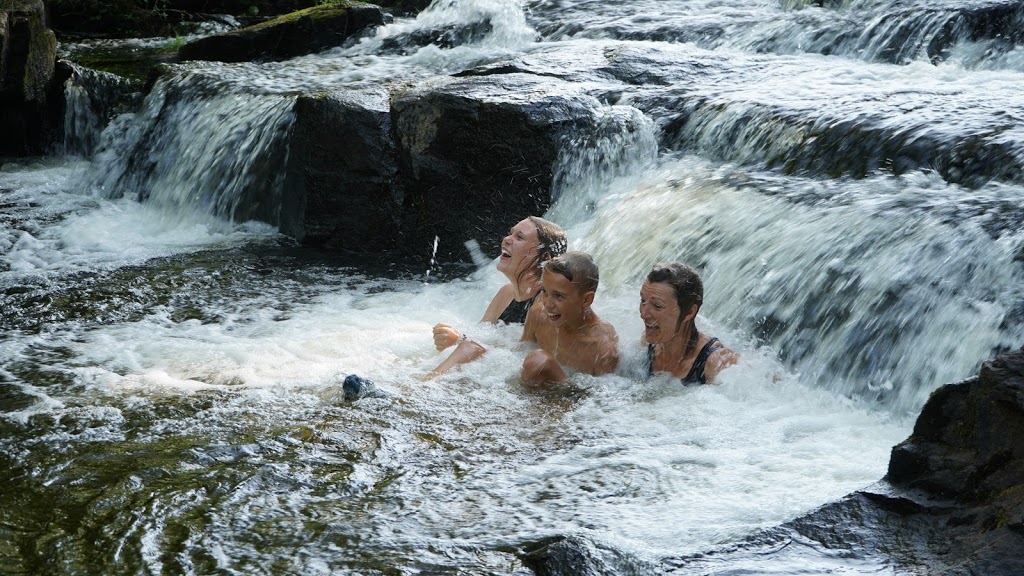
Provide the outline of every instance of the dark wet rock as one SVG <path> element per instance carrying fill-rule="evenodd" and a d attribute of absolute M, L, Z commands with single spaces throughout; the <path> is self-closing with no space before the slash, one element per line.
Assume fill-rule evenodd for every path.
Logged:
<path fill-rule="evenodd" d="M 181 60 L 207 60 L 227 62 L 239 62 L 257 60 L 282 60 L 342 45 L 345 40 L 385 22 L 384 14 L 378 6 L 354 2 L 336 2 L 298 11 L 258 24 L 192 41 L 181 47 L 178 54 Z"/>
<path fill-rule="evenodd" d="M 0 93 L 0 155 L 27 155 L 43 153 L 48 146 L 52 133 L 54 110 L 49 104 L 53 102 L 54 76 L 57 43 L 55 35 L 46 25 L 43 0 L 0 0 Z"/>
<path fill-rule="evenodd" d="M 160 0 L 156 2 L 143 2 L 136 0 L 47 0 L 52 27 L 62 39 L 71 38 L 144 38 L 191 33 L 195 31 L 197 24 L 205 22 L 229 21 L 235 19 L 249 23 L 257 23 L 274 16 L 314 6 L 317 0 Z"/>
<path fill-rule="evenodd" d="M 492 31 L 493 27 L 487 20 L 462 26 L 455 26 L 445 29 L 433 29 L 419 30 L 385 39 L 381 44 L 381 53 L 409 54 L 424 46 L 431 45 L 446 49 L 479 41 Z"/>
<path fill-rule="evenodd" d="M 323 246 L 345 252 L 387 252 L 395 249 L 400 240 L 403 194 L 397 183 L 398 169 L 398 151 L 394 138 L 387 91 L 382 89 L 302 96 L 296 102 L 280 225 L 281 231 L 307 244 Z"/>
<path fill-rule="evenodd" d="M 343 396 L 346 401 L 354 401 L 363 398 L 381 398 L 386 397 L 385 393 L 377 388 L 373 382 L 356 374 L 350 374 L 343 380 Z"/>
<path fill-rule="evenodd" d="M 944 386 L 934 393 L 920 414 L 911 437 L 893 449 L 887 478 L 894 483 L 926 491 L 967 504 L 996 504 L 1018 487 L 1022 493 L 1006 502 L 1014 507 L 1024 504 L 1024 430 L 1024 350 L 1002 355 L 984 364 L 978 376 L 963 382 Z"/>
<path fill-rule="evenodd" d="M 392 103 L 396 140 L 399 147 L 400 184 L 405 191 L 402 226 L 405 244 L 417 253 L 429 256 L 436 237 L 439 241 L 437 258 L 469 261 L 464 242 L 475 238 L 484 247 L 496 246 L 510 225 L 528 215 L 543 214 L 551 204 L 553 178 L 563 145 L 574 134 L 595 124 L 598 102 L 578 88 L 555 80 L 513 74 L 480 78 L 455 78 L 422 86 L 393 96 Z"/>
<path fill-rule="evenodd" d="M 1004 354 L 984 364 L 977 377 L 938 388 L 922 410 L 911 437 L 894 448 L 886 479 L 778 527 L 762 531 L 734 544 L 698 554 L 666 559 L 657 567 L 637 565 L 635 569 L 610 564 L 616 553 L 581 537 L 553 538 L 523 546 L 519 553 L 523 563 L 539 575 L 688 574 L 714 575 L 788 573 L 797 565 L 805 573 L 888 572 L 950 576 L 974 574 L 989 576 L 1018 576 L 1024 572 L 1024 349 Z"/>
<path fill-rule="evenodd" d="M 344 252 L 382 254 L 387 252 L 445 261 L 471 261 L 464 242 L 475 240 L 485 247 L 497 246 L 508 227 L 527 215 L 544 213 L 551 204 L 555 169 L 565 142 L 594 125 L 598 103 L 580 90 L 555 80 L 522 75 L 505 75 L 496 77 L 442 79 L 392 92 L 381 89 L 364 89 L 298 98 L 280 229 L 309 245 L 327 246 Z M 434 238 L 439 238 L 437 254 L 433 253 Z"/>
<path fill-rule="evenodd" d="M 52 28 L 63 38 L 143 38 L 201 33 L 203 23 L 220 23 L 246 26 L 259 24 L 277 16 L 327 3 L 320 0 L 162 0 L 147 3 L 136 0 L 48 0 Z M 430 4 L 430 0 L 380 0 L 371 3 L 379 6 L 385 11 L 396 16 L 411 16 L 423 10 Z"/>
<path fill-rule="evenodd" d="M 539 576 L 602 576 L 644 574 L 651 574 L 654 567 L 614 549 L 577 536 L 556 536 L 527 544 L 515 551 L 521 562 Z"/>

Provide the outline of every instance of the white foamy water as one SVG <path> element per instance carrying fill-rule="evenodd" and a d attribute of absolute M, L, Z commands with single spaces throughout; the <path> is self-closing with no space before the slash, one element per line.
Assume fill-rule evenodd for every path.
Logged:
<path fill-rule="evenodd" d="M 50 367 L 71 377 L 76 391 L 26 386 L 37 398 L 29 408 L 6 416 L 21 421 L 44 416 L 91 424 L 81 432 L 55 432 L 42 442 L 111 442 L 135 434 L 129 413 L 185 402 L 194 395 L 217 393 L 222 400 L 202 412 L 154 423 L 145 436 L 224 435 L 255 423 L 284 431 L 307 426 L 332 439 L 319 450 L 354 449 L 362 443 L 343 435 L 344 426 L 371 427 L 377 437 L 347 483 L 358 494 L 386 481 L 385 497 L 407 513 L 351 516 L 351 510 L 318 490 L 267 494 L 258 485 L 235 492 L 235 505 L 215 511 L 233 525 L 213 528 L 209 537 L 225 543 L 225 567 L 231 557 L 259 557 L 260 552 L 239 541 L 235 529 L 273 517 L 278 531 L 295 532 L 273 510 L 302 517 L 316 509 L 316 522 L 339 523 L 386 548 L 415 550 L 502 546 L 554 534 L 581 534 L 652 562 L 665 555 L 697 551 L 772 526 L 874 481 L 883 476 L 890 447 L 908 434 L 908 423 L 802 381 L 778 362 L 770 350 L 754 348 L 748 336 L 704 316 L 700 325 L 742 353 L 742 363 L 728 370 L 715 386 L 686 388 L 660 377 L 647 382 L 635 376 L 641 323 L 637 316 L 638 279 L 652 259 L 637 251 L 594 251 L 607 272 L 595 308 L 619 329 L 625 356 L 622 374 L 598 378 L 576 376 L 573 393 L 547 396 L 524 391 L 516 376 L 524 351 L 516 346 L 520 328 L 482 326 L 476 322 L 502 278 L 490 265 L 473 280 L 439 284 L 366 282 L 353 287 L 312 286 L 315 297 L 294 302 L 291 284 L 269 285 L 258 295 L 226 299 L 215 291 L 200 299 L 217 320 L 174 320 L 171 308 L 158 307 L 137 321 L 88 326 L 72 322 L 47 335 L 15 337 L 2 344 L 6 361 L 31 360 L 38 349 L 63 349 L 68 358 Z M 186 250 L 181 238 L 202 238 L 191 224 L 165 229 L 123 209 L 123 201 L 104 201 L 62 220 L 57 228 L 99 267 L 116 262 L 90 238 L 88 222 L 114 229 L 131 217 L 137 231 L 119 240 L 136 244 L 136 257 Z M 418 379 L 445 356 L 433 349 L 430 327 L 439 320 L 453 323 L 494 348 L 479 361 L 429 384 Z M 597 219 L 569 228 L 573 248 L 585 248 L 604 236 L 603 221 L 631 199 L 629 194 L 598 209 Z M 390 396 L 346 404 L 341 397 L 341 379 L 352 372 L 368 377 Z M 137 528 L 154 566 L 171 509 L 147 512 L 148 524 Z M 326 481 L 315 468 L 322 456 L 308 455 L 282 466 L 318 485 Z M 320 542 L 299 547 L 305 557 L 328 554 Z M 246 459 L 266 460 L 265 447 L 251 446 Z M 74 257 L 51 246 L 50 260 Z M 310 413 L 334 413 L 328 420 L 306 420 Z"/>
<path fill-rule="evenodd" d="M 110 269 L 142 263 L 148 259 L 201 249 L 242 243 L 277 232 L 271 227 L 259 222 L 232 224 L 201 210 L 167 210 L 129 198 L 110 199 L 80 193 L 80 183 L 89 171 L 90 162 L 48 163 L 9 163 L 0 168 L 0 189 L 10 189 L 2 200 L 10 205 L 5 211 L 5 225 L 0 234 L 0 257 L 8 282 L 17 277 L 51 276 Z"/>
<path fill-rule="evenodd" d="M 366 538 L 413 550 L 435 545 L 501 546 L 549 534 L 583 534 L 651 561 L 663 555 L 695 551 L 771 526 L 875 481 L 883 475 L 889 448 L 908 434 L 907 425 L 828 392 L 807 387 L 766 352 L 746 346 L 741 335 L 702 321 L 702 328 L 717 334 L 744 355 L 741 364 L 727 371 L 716 386 L 684 388 L 669 379 L 638 380 L 624 361 L 624 376 L 575 377 L 576 400 L 547 397 L 522 390 L 515 375 L 525 351 L 516 348 L 519 328 L 478 326 L 475 322 L 499 280 L 491 269 L 475 282 L 440 285 L 400 284 L 378 293 L 344 289 L 328 292 L 307 305 L 293 306 L 283 318 L 276 307 L 288 292 L 272 292 L 221 309 L 219 322 L 174 322 L 159 311 L 138 322 L 93 328 L 81 334 L 56 336 L 49 344 L 71 349 L 74 359 L 69 368 L 87 396 L 114 398 L 115 404 L 143 405 L 212 390 L 220 392 L 268 425 L 289 428 L 303 422 L 303 411 L 341 406 L 340 380 L 353 372 L 371 378 L 390 398 L 361 400 L 344 419 L 361 419 L 359 404 L 372 411 L 383 445 L 368 455 L 360 485 L 374 485 L 393 465 L 405 471 L 388 486 L 396 499 L 417 503 L 409 514 L 353 520 Z M 429 327 L 437 321 L 453 322 L 495 348 L 478 362 L 428 384 L 418 379 L 444 356 L 434 351 Z M 595 307 L 619 328 L 627 356 L 638 354 L 637 285 L 621 285 L 599 298 Z M 177 435 L 231 426 L 237 416 L 226 408 L 174 424 Z M 130 432 L 98 406 L 91 417 L 105 424 L 92 433 L 109 439 Z M 424 449 L 423 442 L 445 446 L 439 455 Z M 267 498 L 257 493 L 242 492 L 243 501 Z M 343 514 L 325 503 L 320 515 Z M 303 508 L 320 499 L 306 495 Z M 450 465 L 462 470 L 452 478 Z M 332 521 L 354 522 L 346 515 Z M 319 554 L 315 543 L 304 549 Z"/>

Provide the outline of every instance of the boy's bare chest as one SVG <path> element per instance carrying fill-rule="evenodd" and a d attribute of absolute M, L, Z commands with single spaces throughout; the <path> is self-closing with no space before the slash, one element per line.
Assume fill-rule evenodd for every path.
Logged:
<path fill-rule="evenodd" d="M 553 329 L 538 332 L 537 340 L 540 347 L 551 354 L 561 363 L 575 369 L 580 369 L 592 363 L 596 353 L 595 341 L 593 336 L 587 333 L 566 333 Z"/>

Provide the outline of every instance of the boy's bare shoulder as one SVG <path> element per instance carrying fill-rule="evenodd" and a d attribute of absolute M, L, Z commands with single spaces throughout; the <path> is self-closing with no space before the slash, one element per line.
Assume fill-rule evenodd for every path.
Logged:
<path fill-rule="evenodd" d="M 593 327 L 591 331 L 592 338 L 595 340 L 606 341 L 613 343 L 617 343 L 617 332 L 612 324 L 603 320 L 599 320 Z"/>

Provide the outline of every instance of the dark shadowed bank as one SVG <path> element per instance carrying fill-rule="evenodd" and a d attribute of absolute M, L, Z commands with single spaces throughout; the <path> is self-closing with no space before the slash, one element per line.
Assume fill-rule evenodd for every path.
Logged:
<path fill-rule="evenodd" d="M 244 25 L 254 24 L 272 17 L 333 2 L 328 0 L 46 0 L 51 27 L 65 35 L 103 37 L 141 37 L 182 35 L 190 32 L 198 22 L 208 20 L 213 16 L 231 16 Z M 429 0 L 384 0 L 373 3 L 397 14 L 405 15 L 420 11 L 429 4 Z"/>
<path fill-rule="evenodd" d="M 53 80 L 57 47 L 56 35 L 47 27 L 44 7 L 41 0 L 0 0 L 0 157 L 42 153 L 52 132 L 52 125 L 57 114 Z"/>
<path fill-rule="evenodd" d="M 884 567 L 899 574 L 1017 576 L 1024 573 L 1024 441 L 1024 349 L 985 362 L 977 377 L 944 386 L 933 393 L 917 420 L 912 435 L 893 449 L 887 476 L 878 483 L 790 522 L 755 535 L 742 542 L 702 554 L 672 559 L 656 566 L 626 556 L 617 551 L 579 537 L 557 537 L 524 545 L 517 552 L 524 563 L 541 576 L 590 576 L 628 574 L 744 574 L 785 573 L 794 566 L 804 566 L 808 574 L 845 572 L 860 564 L 871 574 Z"/>

